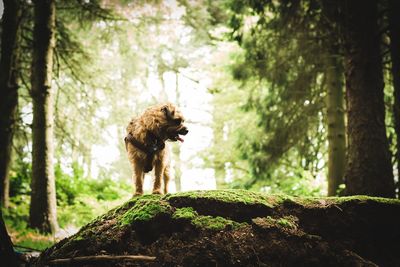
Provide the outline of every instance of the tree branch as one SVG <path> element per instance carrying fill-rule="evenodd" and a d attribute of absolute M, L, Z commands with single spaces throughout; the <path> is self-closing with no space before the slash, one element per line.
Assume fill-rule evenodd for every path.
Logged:
<path fill-rule="evenodd" d="M 80 262 L 81 263 L 85 262 L 102 261 L 120 261 L 124 260 L 133 261 L 142 261 L 151 262 L 156 260 L 156 257 L 149 256 L 135 255 L 137 256 L 129 255 L 118 256 L 106 255 L 99 255 L 95 256 L 86 256 L 69 258 L 59 259 L 55 259 L 48 262 L 47 262 L 49 265 L 68 264 Z"/>

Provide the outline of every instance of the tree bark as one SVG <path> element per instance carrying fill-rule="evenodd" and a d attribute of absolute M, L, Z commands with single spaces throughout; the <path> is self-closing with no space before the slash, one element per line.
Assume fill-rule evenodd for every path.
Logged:
<path fill-rule="evenodd" d="M 33 54 L 31 81 L 32 88 L 31 93 L 33 101 L 33 118 L 32 137 L 33 141 L 32 150 L 32 171 L 30 217 L 30 226 L 38 229 L 42 232 L 53 233 L 57 230 L 56 202 L 55 183 L 53 161 L 53 104 L 52 97 L 53 93 L 51 89 L 52 76 L 53 52 L 55 44 L 55 4 L 54 0 L 36 0 L 34 3 L 34 13 Z"/>
<path fill-rule="evenodd" d="M 3 218 L 1 208 L 0 211 L 0 262 L 5 266 L 14 267 L 18 266 L 17 261 L 17 259 L 13 249 L 13 245 L 11 240 L 7 232 Z"/>
<path fill-rule="evenodd" d="M 98 262 L 108 262 L 123 261 L 124 263 L 128 261 L 135 262 L 135 261 L 146 262 L 154 262 L 157 258 L 152 256 L 134 255 L 97 255 L 95 256 L 87 256 L 67 258 L 50 260 L 49 262 L 46 262 L 50 265 L 66 265 L 79 264 L 79 265 L 83 263 L 89 264 L 91 263 L 95 265 L 100 263 Z"/>
<path fill-rule="evenodd" d="M 345 130 L 344 101 L 344 90 L 343 75 L 344 71 L 337 50 L 336 53 L 332 53 L 327 56 L 326 79 L 326 85 L 327 95 L 326 99 L 327 105 L 328 152 L 328 196 L 332 196 L 337 195 L 337 190 L 339 189 L 339 185 L 344 183 L 344 174 L 346 162 L 346 141 Z"/>
<path fill-rule="evenodd" d="M 372 196 L 395 197 L 393 173 L 385 125 L 385 113 L 383 95 L 383 85 L 382 62 L 380 48 L 380 38 L 377 21 L 377 0 L 366 1 L 353 0 L 345 1 L 342 7 L 344 16 L 343 25 L 345 56 L 345 68 L 347 101 L 348 133 L 348 160 L 345 174 L 346 194 L 350 195 L 363 194 Z"/>
<path fill-rule="evenodd" d="M 21 12 L 18 0 L 4 0 L 4 12 L 2 22 L 0 74 L 0 90 L 1 94 L 0 101 L 0 194 L 1 204 L 7 208 L 9 204 L 9 172 L 12 147 L 12 140 L 15 127 L 17 106 L 18 102 L 18 65 L 19 51 L 18 46 L 19 24 Z"/>
<path fill-rule="evenodd" d="M 396 137 L 397 135 L 396 144 L 396 151 L 395 156 L 397 165 L 397 169 L 398 177 L 400 176 L 400 18 L 399 14 L 400 10 L 400 1 L 396 0 L 389 0 L 388 10 L 389 24 L 390 48 L 392 67 L 391 67 L 393 82 L 394 94 L 393 115 L 395 127 Z M 398 192 L 400 192 L 400 182 L 398 180 Z"/>

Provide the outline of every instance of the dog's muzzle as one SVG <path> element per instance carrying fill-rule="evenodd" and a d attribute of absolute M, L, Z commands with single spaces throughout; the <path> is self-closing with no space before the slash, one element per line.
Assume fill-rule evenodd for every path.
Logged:
<path fill-rule="evenodd" d="M 190 131 L 186 128 L 188 127 L 184 127 L 178 131 L 178 134 L 181 135 L 185 135 Z"/>
<path fill-rule="evenodd" d="M 184 139 L 179 136 L 181 135 L 185 135 L 190 131 L 187 129 L 188 128 L 184 126 L 178 129 L 178 130 L 171 133 L 170 134 L 168 138 L 172 141 L 177 141 L 184 142 Z"/>

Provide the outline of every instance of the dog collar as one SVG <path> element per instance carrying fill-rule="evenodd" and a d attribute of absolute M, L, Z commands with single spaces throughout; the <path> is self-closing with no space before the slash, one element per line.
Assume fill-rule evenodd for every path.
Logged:
<path fill-rule="evenodd" d="M 129 132 L 125 138 L 124 139 L 126 148 L 127 150 L 127 144 L 128 142 L 146 154 L 146 160 L 144 168 L 144 172 L 150 172 L 153 168 L 153 164 L 152 164 L 154 156 L 157 152 L 163 150 L 165 147 L 165 143 L 159 138 L 154 134 L 150 132 L 148 132 L 148 136 L 150 140 L 149 144 L 143 143 L 138 140 L 130 133 Z"/>

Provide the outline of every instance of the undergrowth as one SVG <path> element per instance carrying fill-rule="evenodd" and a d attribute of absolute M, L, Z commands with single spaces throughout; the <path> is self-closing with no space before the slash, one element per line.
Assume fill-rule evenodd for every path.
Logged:
<path fill-rule="evenodd" d="M 128 200 L 131 196 L 131 186 L 126 182 L 114 181 L 108 178 L 92 179 L 83 176 L 83 171 L 75 164 L 73 164 L 71 174 L 64 173 L 59 165 L 55 166 L 57 206 L 57 216 L 60 229 L 54 236 L 48 235 L 44 235 L 33 229 L 29 228 L 30 181 L 31 173 L 31 166 L 22 162 L 19 171 L 11 171 L 10 182 L 10 205 L 8 209 L 3 209 L 3 216 L 14 245 L 26 247 L 38 250 L 43 250 L 53 244 L 57 241 L 74 233 L 81 227 L 100 215 Z"/>

